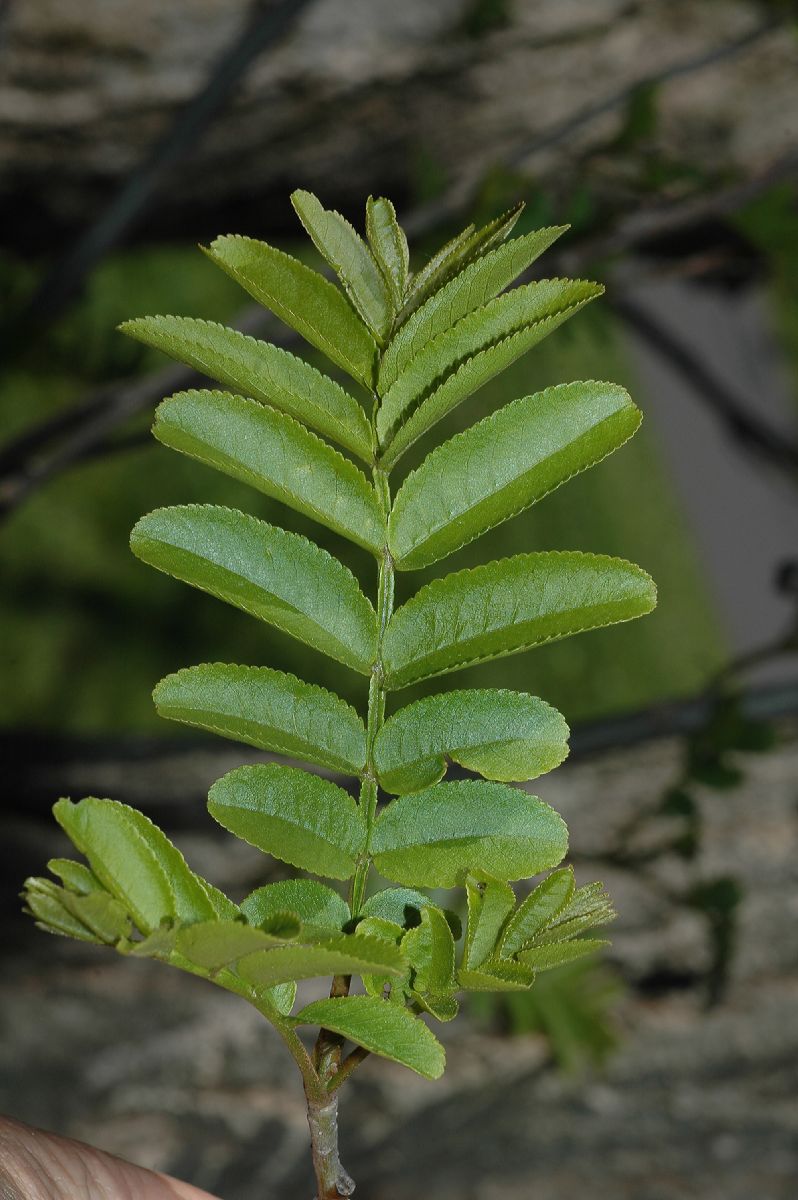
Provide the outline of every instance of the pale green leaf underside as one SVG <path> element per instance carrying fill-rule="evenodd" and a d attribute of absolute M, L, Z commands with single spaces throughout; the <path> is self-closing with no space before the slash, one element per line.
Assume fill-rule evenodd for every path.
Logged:
<path fill-rule="evenodd" d="M 241 393 L 279 409 L 342 445 L 366 461 L 372 457 L 372 436 L 369 421 L 360 403 L 335 381 L 288 351 L 213 322 L 193 318 L 166 315 L 144 317 L 125 322 L 119 329 L 147 345 L 155 347 Z"/>
<path fill-rule="evenodd" d="M 268 668 L 218 664 L 204 664 L 184 669 L 161 680 L 152 695 L 160 716 L 210 731 L 264 750 L 302 760 L 357 776 L 366 764 L 366 734 L 363 722 L 355 710 L 333 693 L 300 680 L 292 675 Z"/>
<path fill-rule="evenodd" d="M 374 826 L 370 847 L 376 868 L 384 877 L 401 884 L 430 887 L 462 887 L 468 871 L 481 870 L 503 881 L 528 877 L 558 864 L 567 850 L 567 827 L 555 811 L 535 797 L 500 783 L 473 781 L 440 783 L 427 790 L 397 798 L 382 811 Z"/>
<path fill-rule="evenodd" d="M 386 631 L 383 649 L 386 687 L 398 688 L 460 667 L 517 652 L 579 632 L 638 617 L 652 610 L 657 599 L 653 582 L 642 569 L 622 559 L 577 551 L 527 553 L 452 574 L 428 584 L 394 613 Z"/>
<path fill-rule="evenodd" d="M 513 335 L 524 334 L 517 341 L 495 350 L 493 355 L 479 362 L 480 371 L 475 382 L 465 375 L 471 392 L 511 362 L 550 330 L 552 318 L 564 319 L 603 291 L 599 285 L 579 280 L 549 279 L 523 285 L 501 295 L 464 317 L 449 329 L 435 337 L 407 365 L 404 371 L 384 394 L 377 417 L 377 431 L 381 447 L 389 445 L 400 424 L 406 421 L 423 402 L 428 402 L 448 377 L 470 359 L 505 342 Z M 470 392 L 459 394 L 462 389 L 458 380 L 458 399 L 447 404 L 446 412 Z M 397 451 L 394 447 L 387 459 L 396 457 Z"/>
<path fill-rule="evenodd" d="M 503 933 L 499 951 L 501 956 L 511 956 L 517 952 L 556 917 L 572 897 L 574 890 L 573 870 L 569 867 L 555 871 L 539 884 L 524 900 L 510 919 Z"/>
<path fill-rule="evenodd" d="M 534 503 L 578 473 L 595 464 L 627 441 L 638 428 L 642 416 L 623 387 L 591 381 L 559 385 L 513 402 L 440 446 L 405 480 L 396 497 L 389 523 L 389 545 L 398 569 L 415 569 L 434 563 Z"/>
<path fill-rule="evenodd" d="M 391 201 L 382 197 L 369 197 L 366 206 L 366 227 L 369 244 L 389 289 L 395 311 L 399 311 L 404 301 L 409 275 L 409 251 L 406 237 L 397 220 L 395 209 Z"/>
<path fill-rule="evenodd" d="M 131 549 L 143 561 L 265 621 L 357 671 L 369 674 L 376 650 L 377 626 L 374 610 L 350 571 L 332 556 L 308 540 L 237 511 L 217 506 L 193 505 L 156 510 L 139 520 L 131 535 Z"/>
<path fill-rule="evenodd" d="M 263 886 L 252 892 L 240 905 L 241 911 L 252 926 L 258 926 L 285 912 L 295 913 L 303 923 L 340 932 L 351 918 L 349 906 L 340 894 L 319 881 L 306 879 L 290 879 Z"/>
<path fill-rule="evenodd" d="M 374 489 L 357 466 L 290 416 L 231 393 L 201 390 L 179 393 L 164 401 L 157 409 L 153 433 L 162 443 L 251 486 L 297 510 L 376 554 L 384 544 L 384 522 Z"/>
<path fill-rule="evenodd" d="M 257 987 L 270 987 L 279 983 L 308 978 L 341 974 L 358 974 L 378 972 L 392 976 L 404 975 L 406 966 L 398 948 L 380 939 L 343 934 L 330 936 L 320 945 L 292 945 L 256 952 L 239 960 L 235 971 L 243 980 Z"/>
<path fill-rule="evenodd" d="M 513 229 L 524 208 L 524 204 L 520 203 L 479 229 L 471 224 L 437 251 L 412 279 L 405 309 L 402 315 L 404 319 L 467 264 L 505 239 Z"/>
<path fill-rule="evenodd" d="M 368 246 L 347 220 L 337 211 L 325 209 L 316 196 L 307 191 L 297 190 L 291 196 L 292 204 L 304 227 L 319 251 L 338 276 L 356 310 L 382 344 L 394 316 L 386 282 Z"/>
<path fill-rule="evenodd" d="M 595 953 L 609 945 L 608 940 L 598 939 L 583 939 L 564 943 L 558 943 L 534 948 L 521 952 L 518 956 L 518 962 L 534 971 L 541 971 L 558 967 Z"/>
<path fill-rule="evenodd" d="M 74 804 L 66 799 L 59 800 L 53 810 L 57 820 L 80 852 L 85 855 L 95 876 L 132 916 L 143 934 L 151 933 L 166 919 L 189 923 L 212 919 L 218 916 L 234 917 L 238 909 L 214 889 L 211 895 L 208 885 L 190 870 L 181 854 L 158 828 L 144 815 L 119 802 L 91 797 Z"/>
<path fill-rule="evenodd" d="M 227 830 L 261 850 L 300 869 L 328 877 L 345 880 L 351 877 L 365 841 L 365 824 L 363 816 L 352 797 L 339 786 L 299 769 L 275 764 L 261 764 L 237 768 L 216 781 L 209 793 L 208 808 L 212 816 Z"/>
<path fill-rule="evenodd" d="M 516 898 L 512 888 L 501 880 L 488 877 L 481 879 L 467 875 L 466 884 L 468 911 L 468 919 L 464 960 L 468 969 L 475 969 L 492 956 L 504 922 L 515 907 Z"/>
<path fill-rule="evenodd" d="M 471 263 L 413 313 L 393 338 L 381 360 L 378 379 L 378 393 L 384 396 L 401 374 L 434 338 L 448 330 L 462 318 L 494 298 L 534 262 L 564 231 L 564 227 L 551 227 L 512 240 L 481 256 Z"/>
<path fill-rule="evenodd" d="M 335 363 L 368 388 L 372 386 L 376 355 L 376 342 L 342 293 L 321 275 L 289 255 L 257 240 L 236 235 L 225 235 L 215 240 L 207 252 L 210 258 L 258 300 Z"/>
<path fill-rule="evenodd" d="M 443 1073 L 445 1062 L 445 1050 L 421 1019 L 412 1015 L 407 1009 L 374 997 L 362 996 L 349 996 L 316 1001 L 305 1007 L 295 1018 L 297 1024 L 318 1025 L 330 1030 L 379 1055 L 395 1061 L 430 1079 L 439 1078 Z"/>
<path fill-rule="evenodd" d="M 471 689 L 426 697 L 398 711 L 381 727 L 374 744 L 374 760 L 380 784 L 388 792 L 400 794 L 429 787 L 444 776 L 447 758 L 487 778 L 506 782 L 531 780 L 553 769 L 563 761 L 568 751 L 569 728 L 560 712 L 536 697 L 501 689 Z"/>

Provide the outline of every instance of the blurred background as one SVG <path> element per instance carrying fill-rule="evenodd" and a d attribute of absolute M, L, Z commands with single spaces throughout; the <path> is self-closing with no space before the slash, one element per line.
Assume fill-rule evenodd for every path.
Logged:
<path fill-rule="evenodd" d="M 210 825 L 203 795 L 222 771 L 258 756 L 234 745 L 186 735 L 156 719 L 149 694 L 161 675 L 196 661 L 233 661 L 289 668 L 361 705 L 360 684 L 326 659 L 137 563 L 126 548 L 130 526 L 151 507 L 201 500 L 235 505 L 312 536 L 341 556 L 372 589 L 367 557 L 278 505 L 155 445 L 148 432 L 155 404 L 193 376 L 115 332 L 119 320 L 156 311 L 206 317 L 288 344 L 288 335 L 196 249 L 224 231 L 265 238 L 319 266 L 295 219 L 288 193 L 305 186 L 361 226 L 366 195 L 394 199 L 418 265 L 459 228 L 525 200 L 519 231 L 568 221 L 571 228 L 535 269 L 601 280 L 608 293 L 451 416 L 439 432 L 449 435 L 508 400 L 567 379 L 602 377 L 625 383 L 647 416 L 640 434 L 621 452 L 490 535 L 490 557 L 540 547 L 615 552 L 643 564 L 659 582 L 660 604 L 654 616 L 459 674 L 451 686 L 499 684 L 538 693 L 561 708 L 574 729 L 572 762 L 535 788 L 570 821 L 577 879 L 604 878 L 621 912 L 605 962 L 544 975 L 530 997 L 484 1001 L 442 1034 L 450 1047 L 447 1076 L 433 1086 L 383 1062 L 364 1065 L 343 1101 L 343 1156 L 365 1199 L 559 1200 L 577 1189 L 632 1200 L 781 1200 L 798 1184 L 798 981 L 798 64 L 798 5 L 771 0 L 143 0 L 0 1 L 0 662 L 0 747 L 4 761 L 0 1109 L 182 1176 L 228 1200 L 294 1196 L 311 1190 L 299 1078 L 255 1012 L 175 972 L 47 938 L 18 914 L 21 880 L 64 848 L 48 812 L 57 795 L 106 794 L 138 805 L 174 835 L 194 866 L 238 898 L 278 869 Z M 450 570 L 485 559 L 487 542 L 453 555 Z M 403 578 L 406 596 L 429 574 Z"/>

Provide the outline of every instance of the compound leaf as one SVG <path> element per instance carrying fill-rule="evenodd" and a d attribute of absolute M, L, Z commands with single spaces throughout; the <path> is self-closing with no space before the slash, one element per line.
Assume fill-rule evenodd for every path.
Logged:
<path fill-rule="evenodd" d="M 235 972 L 247 982 L 258 987 L 270 987 L 280 983 L 326 975 L 347 974 L 382 973 L 393 976 L 401 976 L 406 972 L 406 965 L 397 946 L 382 939 L 343 934 L 337 935 L 331 934 L 318 945 L 292 945 L 256 952 L 239 960 Z"/>
<path fill-rule="evenodd" d="M 223 392 L 200 390 L 179 393 L 160 403 L 152 433 L 164 444 L 252 486 L 377 554 L 385 543 L 384 522 L 374 489 L 358 467 L 291 417 L 243 397 Z"/>
<path fill-rule="evenodd" d="M 376 356 L 376 342 L 342 293 L 324 277 L 291 256 L 263 242 L 236 235 L 226 235 L 214 240 L 206 254 L 257 300 L 366 387 L 372 388 Z"/>
<path fill-rule="evenodd" d="M 447 331 L 462 318 L 497 296 L 564 232 L 566 227 L 553 227 L 539 230 L 511 241 L 481 256 L 466 267 L 411 315 L 391 341 L 382 358 L 378 380 L 378 394 L 384 395 L 401 374 L 436 336 Z"/>
<path fill-rule="evenodd" d="M 396 497 L 389 523 L 389 544 L 397 568 L 407 570 L 426 566 L 449 554 L 542 498 L 574 475 L 595 464 L 627 441 L 638 428 L 642 416 L 623 387 L 591 381 L 560 385 L 513 402 L 435 449 L 404 482 Z"/>
<path fill-rule="evenodd" d="M 431 786 L 444 776 L 447 758 L 487 778 L 506 782 L 531 780 L 559 765 L 567 755 L 569 730 L 560 712 L 536 697 L 501 689 L 473 689 L 440 694 L 422 699 L 394 713 L 380 730 L 374 743 L 374 761 L 380 784 L 388 792 L 402 794 Z"/>
<path fill-rule="evenodd" d="M 298 868 L 335 879 L 349 879 L 354 873 L 357 859 L 363 848 L 366 834 L 364 818 L 351 796 L 337 785 L 297 768 L 273 764 L 258 764 L 235 769 L 218 780 L 210 790 L 208 804 L 211 815 L 230 832 L 267 853 Z"/>
<path fill-rule="evenodd" d="M 374 1053 L 397 1062 L 430 1079 L 436 1079 L 442 1075 L 445 1064 L 445 1051 L 434 1035 L 421 1019 L 412 1015 L 407 1009 L 374 997 L 364 996 L 348 996 L 317 1001 L 303 1008 L 295 1019 L 298 1024 L 318 1025 L 342 1036 Z"/>
<path fill-rule="evenodd" d="M 539 341 L 556 326 L 602 292 L 601 286 L 586 281 L 553 279 L 523 285 L 497 297 L 430 341 L 405 369 L 383 396 L 377 419 L 377 431 L 381 447 L 392 446 L 383 459 L 386 466 L 393 463 L 410 442 L 457 404 Z M 425 409 L 414 426 L 404 433 L 399 447 L 391 445 L 400 425 L 415 416 L 420 406 Z M 478 364 L 470 361 L 481 354 Z"/>
<path fill-rule="evenodd" d="M 506 926 L 500 946 L 500 955 L 509 957 L 516 953 L 542 930 L 551 923 L 568 904 L 574 892 L 573 868 L 567 867 L 553 872 L 536 887 L 523 901 Z"/>
<path fill-rule="evenodd" d="M 376 651 L 377 627 L 375 612 L 351 572 L 336 559 L 302 536 L 282 530 L 236 510 L 207 505 L 191 505 L 157 510 L 140 519 L 131 534 L 131 550 L 145 562 L 267 622 L 353 669 L 369 675 Z"/>
<path fill-rule="evenodd" d="M 307 191 L 297 190 L 291 194 L 292 204 L 304 227 L 319 251 L 338 276 L 355 308 L 382 345 L 393 318 L 393 312 L 386 282 L 368 246 L 347 220 L 337 211 L 325 209 L 316 196 Z"/>
<path fill-rule="evenodd" d="M 428 790 L 397 798 L 382 811 L 374 826 L 370 848 L 377 870 L 385 877 L 402 884 L 450 888 L 464 883 L 466 874 L 478 869 L 503 881 L 527 877 L 559 864 L 567 849 L 567 828 L 557 813 L 539 799 L 503 784 L 474 781 L 440 783 Z"/>
<path fill-rule="evenodd" d="M 409 251 L 406 237 L 397 219 L 394 207 L 390 200 L 381 197 L 375 198 L 369 196 L 366 206 L 366 230 L 371 251 L 379 266 L 389 290 L 395 312 L 399 312 L 403 304 L 407 288 L 409 273 Z"/>
<path fill-rule="evenodd" d="M 562 943 L 555 943 L 529 949 L 521 952 L 517 957 L 517 961 L 529 969 L 536 971 L 542 971 L 558 967 L 595 953 L 608 945 L 608 941 L 600 939 L 583 939 Z"/>
<path fill-rule="evenodd" d="M 180 852 L 146 816 L 118 802 L 90 797 L 75 803 L 63 798 L 52 809 L 57 820 L 75 845 L 86 857 L 93 873 L 111 895 L 117 898 L 144 934 L 152 933 L 165 918 L 190 923 L 212 919 L 218 915 L 221 894 L 215 891 L 212 899 L 207 884 L 190 870 Z M 227 900 L 228 914 L 231 918 L 238 910 Z"/>
<path fill-rule="evenodd" d="M 351 917 L 349 905 L 336 891 L 319 881 L 306 879 L 291 879 L 277 882 L 256 889 L 242 901 L 240 908 L 249 923 L 254 926 L 261 926 L 283 913 L 295 913 L 304 924 L 341 932 Z"/>
<path fill-rule="evenodd" d="M 469 874 L 465 880 L 468 906 L 468 918 L 464 961 L 468 969 L 475 969 L 493 955 L 504 922 L 515 907 L 516 899 L 512 888 L 506 882 L 484 875 L 481 879 Z"/>
<path fill-rule="evenodd" d="M 298 357 L 279 347 L 210 321 L 167 315 L 140 317 L 118 327 L 131 337 L 160 350 L 231 388 L 286 413 L 342 445 L 366 461 L 372 458 L 372 434 L 368 418 L 360 403 L 335 381 Z"/>
<path fill-rule="evenodd" d="M 162 679 L 155 688 L 153 698 L 160 716 L 210 731 L 264 750 L 308 761 L 333 770 L 358 776 L 366 762 L 366 735 L 363 723 L 356 711 L 336 695 L 323 688 L 303 682 L 292 675 L 268 668 L 218 664 L 203 664 L 181 670 Z"/>
<path fill-rule="evenodd" d="M 641 616 L 653 609 L 657 594 L 651 578 L 642 569 L 626 561 L 602 555 L 567 551 L 523 554 L 449 575 L 426 586 L 394 613 L 384 635 L 383 656 L 386 688 L 398 688 L 460 667 L 517 652 L 572 634 Z"/>

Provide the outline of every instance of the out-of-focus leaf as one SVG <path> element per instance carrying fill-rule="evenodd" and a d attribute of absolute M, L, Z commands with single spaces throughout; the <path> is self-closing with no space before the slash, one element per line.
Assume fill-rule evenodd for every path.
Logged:
<path fill-rule="evenodd" d="M 235 510 L 209 505 L 191 505 L 156 510 L 139 520 L 131 534 L 131 550 L 143 561 L 263 620 L 359 672 L 369 674 L 376 651 L 377 627 L 375 612 L 351 572 L 335 558 L 304 537 L 283 530 Z"/>
<path fill-rule="evenodd" d="M 600 461 L 628 440 L 638 428 L 642 416 L 623 387 L 591 381 L 560 385 L 513 402 L 435 449 L 404 482 L 396 497 L 389 523 L 389 545 L 398 570 L 416 569 L 436 562 L 505 520 L 522 511 L 577 474 Z"/>
<path fill-rule="evenodd" d="M 317 1001 L 303 1008 L 295 1019 L 298 1024 L 318 1025 L 337 1033 L 372 1052 L 400 1063 L 427 1078 L 436 1079 L 442 1075 L 445 1064 L 445 1053 L 442 1046 L 421 1019 L 413 1016 L 408 1010 L 374 997 L 362 996 L 348 996 Z"/>
<path fill-rule="evenodd" d="M 375 553 L 381 552 L 385 536 L 383 517 L 374 489 L 360 469 L 352 462 L 291 417 L 243 397 L 224 392 L 199 390 L 174 394 L 157 408 L 153 434 L 164 444 L 252 486 Z"/>
<path fill-rule="evenodd" d="M 215 240 L 207 252 L 210 258 L 259 301 L 335 363 L 368 388 L 372 386 L 376 355 L 376 342 L 342 293 L 319 273 L 305 266 L 293 257 L 262 242 L 236 235 L 226 235 Z"/>
<path fill-rule="evenodd" d="M 211 815 L 227 830 L 263 851 L 298 868 L 335 879 L 348 879 L 354 874 L 357 858 L 364 845 L 366 833 L 364 818 L 351 796 L 337 785 L 297 768 L 271 764 L 258 764 L 235 769 L 218 780 L 210 790 L 208 805 Z"/>
<path fill-rule="evenodd" d="M 472 689 L 426 697 L 394 713 L 380 730 L 374 744 L 374 760 L 380 784 L 386 791 L 401 794 L 431 786 L 445 775 L 447 758 L 487 778 L 506 782 L 531 780 L 559 765 L 567 755 L 569 730 L 560 712 L 536 697 L 501 689 Z"/>
<path fill-rule="evenodd" d="M 603 555 L 564 551 L 523 554 L 452 574 L 428 584 L 393 614 L 384 637 L 383 654 L 386 687 L 396 689 L 464 666 L 515 653 L 549 641 L 640 616 L 652 610 L 656 601 L 656 586 L 644 570 L 627 561 Z"/>
<path fill-rule="evenodd" d="M 468 871 L 483 871 L 503 881 L 527 877 L 559 864 L 567 848 L 567 828 L 556 812 L 537 798 L 503 784 L 474 781 L 440 783 L 427 790 L 395 799 L 378 817 L 373 830 L 371 848 L 377 870 L 387 878 L 403 884 L 450 888 L 464 883 Z"/>
<path fill-rule="evenodd" d="M 307 191 L 295 190 L 291 197 L 293 206 L 306 230 L 319 251 L 338 276 L 355 308 L 381 345 L 392 322 L 393 310 L 386 283 L 368 246 L 347 220 L 337 211 L 325 209 L 316 196 Z"/>
<path fill-rule="evenodd" d="M 120 326 L 121 331 L 146 344 L 157 348 L 238 392 L 279 409 L 335 441 L 368 462 L 372 455 L 372 431 L 363 406 L 335 381 L 288 351 L 213 322 L 179 316 L 148 316 L 129 321 Z"/>
<path fill-rule="evenodd" d="M 161 680 L 154 690 L 153 699 L 160 715 L 269 751 L 300 759 L 352 775 L 359 775 L 366 762 L 366 740 L 363 722 L 355 710 L 336 695 L 323 688 L 305 683 L 292 675 L 264 667 L 249 667 L 225 664 L 204 664 L 184 669 Z"/>

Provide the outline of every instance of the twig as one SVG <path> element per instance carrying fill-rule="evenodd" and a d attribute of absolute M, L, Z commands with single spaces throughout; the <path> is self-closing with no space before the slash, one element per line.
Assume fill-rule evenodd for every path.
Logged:
<path fill-rule="evenodd" d="M 56 265 L 36 290 L 27 307 L 15 323 L 15 328 L 25 328 L 28 324 L 50 321 L 61 312 L 91 268 L 129 230 L 173 168 L 197 142 L 242 79 L 247 69 L 262 52 L 277 43 L 293 25 L 310 0 L 255 0 L 243 29 L 215 62 L 202 89 L 179 113 L 163 138 L 155 145 L 146 159 L 131 175 L 110 205 Z"/>

